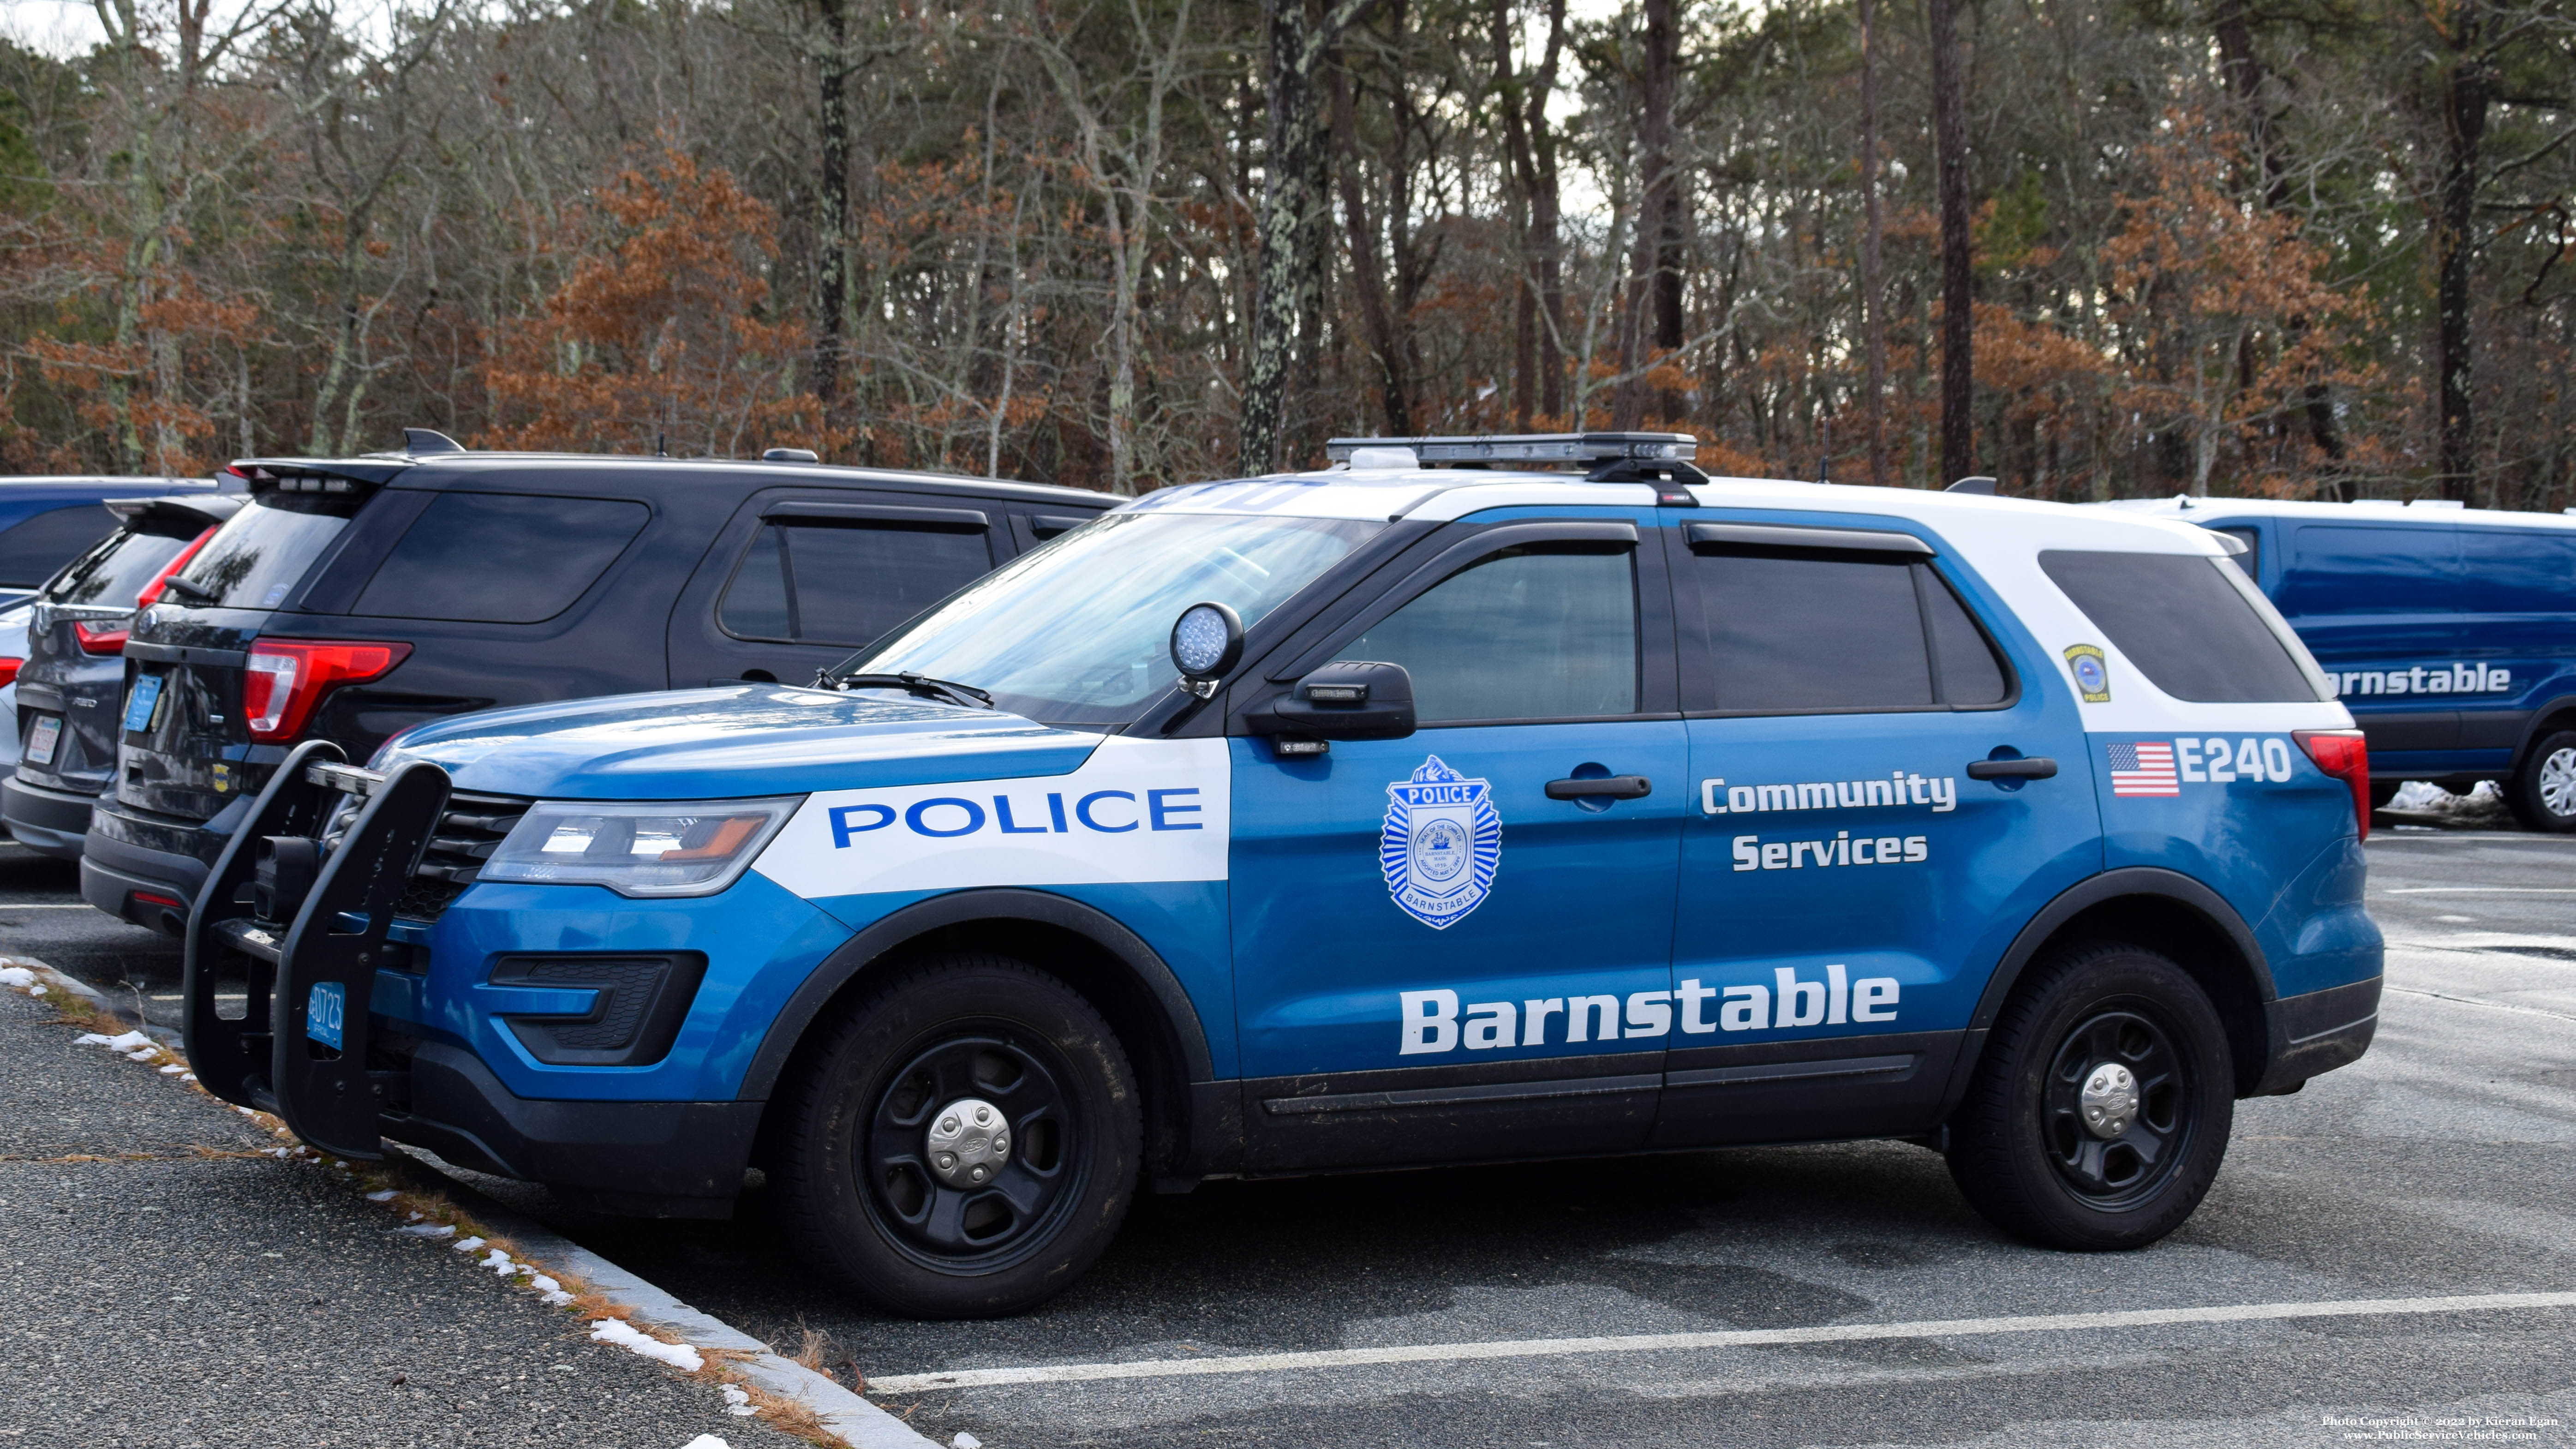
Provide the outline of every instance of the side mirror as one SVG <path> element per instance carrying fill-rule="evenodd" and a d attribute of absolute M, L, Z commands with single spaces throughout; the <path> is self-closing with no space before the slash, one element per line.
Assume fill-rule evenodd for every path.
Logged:
<path fill-rule="evenodd" d="M 1186 608 L 1173 625 L 1169 642 L 1170 656 L 1190 691 L 1203 700 L 1213 695 L 1218 680 L 1240 660 L 1244 645 L 1244 629 L 1238 614 L 1227 605 L 1216 602 L 1202 602 Z"/>
<path fill-rule="evenodd" d="M 1388 662 L 1348 661 L 1324 665 L 1299 680 L 1286 695 L 1246 721 L 1256 733 L 1312 736 L 1317 739 L 1354 741 L 1405 738 L 1416 731 L 1417 721 L 1410 676 L 1402 666 Z"/>

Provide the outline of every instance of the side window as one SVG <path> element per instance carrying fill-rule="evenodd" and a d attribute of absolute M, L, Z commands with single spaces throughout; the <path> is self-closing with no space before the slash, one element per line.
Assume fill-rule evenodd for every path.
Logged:
<path fill-rule="evenodd" d="M 66 564 L 87 552 L 119 527 L 118 520 L 98 504 L 86 503 L 37 512 L 0 533 L 0 585 L 31 588 L 42 584 Z"/>
<path fill-rule="evenodd" d="M 2261 535 L 2259 530 L 2249 527 L 2218 528 L 2216 531 L 2244 545 L 2244 552 L 2230 556 L 2248 578 L 2259 582 L 2261 561 Z"/>
<path fill-rule="evenodd" d="M 1564 543 L 1512 547 L 1488 555 L 1429 589 L 1346 645 L 1336 659 L 1384 661 L 1402 665 L 1412 677 L 1418 720 L 1425 725 L 1468 721 L 1585 718 L 1633 713 L 1638 695 L 1638 637 L 1633 545 Z"/>
<path fill-rule="evenodd" d="M 497 623 L 535 623 L 561 614 L 595 582 L 641 530 L 651 514 L 643 504 L 620 500 L 450 491 L 435 498 L 398 541 L 363 590 L 352 612 L 359 615 Z"/>
<path fill-rule="evenodd" d="M 1691 709 L 1751 713 L 1971 708 L 2000 704 L 2011 695 L 2010 678 L 1988 638 L 1946 582 L 1921 558 L 1908 554 L 1723 544 L 1695 546 L 1693 566 L 1712 697 L 1689 701 Z"/>
<path fill-rule="evenodd" d="M 992 569 L 990 549 L 982 529 L 915 527 L 795 519 L 764 522 L 737 568 L 720 603 L 717 617 L 727 632 L 740 637 L 856 648 L 868 643 Z"/>

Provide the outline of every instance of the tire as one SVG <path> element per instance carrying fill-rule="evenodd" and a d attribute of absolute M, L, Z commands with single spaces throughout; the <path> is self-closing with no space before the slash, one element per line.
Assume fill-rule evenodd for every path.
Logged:
<path fill-rule="evenodd" d="M 2552 732 L 2534 744 L 2522 768 L 2503 787 L 2504 798 L 2517 821 L 2530 830 L 2558 833 L 2576 830 L 2576 731 L 2562 730 Z"/>
<path fill-rule="evenodd" d="M 2127 944 L 2105 943 L 2072 949 L 2048 961 L 2017 990 L 1991 1033 L 1966 1097 L 1950 1122 L 1949 1167 L 1960 1190 L 1983 1216 L 2010 1235 L 2034 1244 L 2073 1251 L 2126 1250 L 2153 1244 L 2185 1222 L 2209 1189 L 2223 1159 L 2232 1122 L 2234 1075 L 2224 1027 L 2206 995 L 2178 965 L 2160 954 Z M 2138 1093 L 2135 1111 L 2120 1134 L 2106 1139 L 2084 1124 L 2082 1086 L 2116 1067 L 2128 1071 Z"/>
<path fill-rule="evenodd" d="M 870 1301 L 896 1315 L 940 1319 L 1006 1316 L 1044 1302 L 1077 1281 L 1112 1241 L 1132 1198 L 1141 1156 L 1141 1118 L 1133 1072 L 1114 1033 L 1089 1003 L 1063 983 L 1011 958 L 951 954 L 925 961 L 868 991 L 821 1032 L 783 1098 L 769 1153 L 787 1223 L 809 1253 Z M 995 1108 L 994 1134 L 981 1133 L 960 1101 Z"/>

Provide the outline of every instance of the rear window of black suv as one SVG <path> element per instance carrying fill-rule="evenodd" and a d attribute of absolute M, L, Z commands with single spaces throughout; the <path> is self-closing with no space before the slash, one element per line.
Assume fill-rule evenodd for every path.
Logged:
<path fill-rule="evenodd" d="M 2038 554 L 2043 571 L 2154 686 L 2176 699 L 2198 703 L 2314 702 L 2324 696 L 2286 646 L 2265 605 L 2232 560 L 2201 555 L 2049 550 Z"/>
<path fill-rule="evenodd" d="M 278 608 L 315 562 L 347 526 L 353 502 L 345 498 L 271 494 L 258 497 L 240 510 L 175 578 L 184 586 L 170 596 L 172 602 L 244 609 Z"/>

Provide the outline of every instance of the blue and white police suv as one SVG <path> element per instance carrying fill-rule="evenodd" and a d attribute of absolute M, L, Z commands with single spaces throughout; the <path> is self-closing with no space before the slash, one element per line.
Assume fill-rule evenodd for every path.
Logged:
<path fill-rule="evenodd" d="M 2011 1234 L 2070 1250 L 2136 1247 L 2173 1230 L 2212 1184 L 2239 1096 L 2283 1093 L 2362 1054 L 2375 1026 L 2382 939 L 2364 909 L 2365 745 L 2314 661 L 2210 533 L 2175 521 L 1990 497 L 1705 477 L 1674 434 L 1345 441 L 1329 470 L 1164 489 L 1023 556 L 808 688 L 759 683 L 498 710 L 410 730 L 360 769 L 309 743 L 262 794 L 190 923 L 188 1053 L 206 1085 L 348 1158 L 399 1140 L 605 1210 L 723 1216 L 755 1163 L 814 1258 L 886 1308 L 939 1317 L 1010 1313 L 1061 1291 L 1101 1253 L 1139 1186 L 1177 1192 L 1200 1179 L 1870 1137 L 1908 1138 L 1944 1152 L 1962 1192 Z"/>

